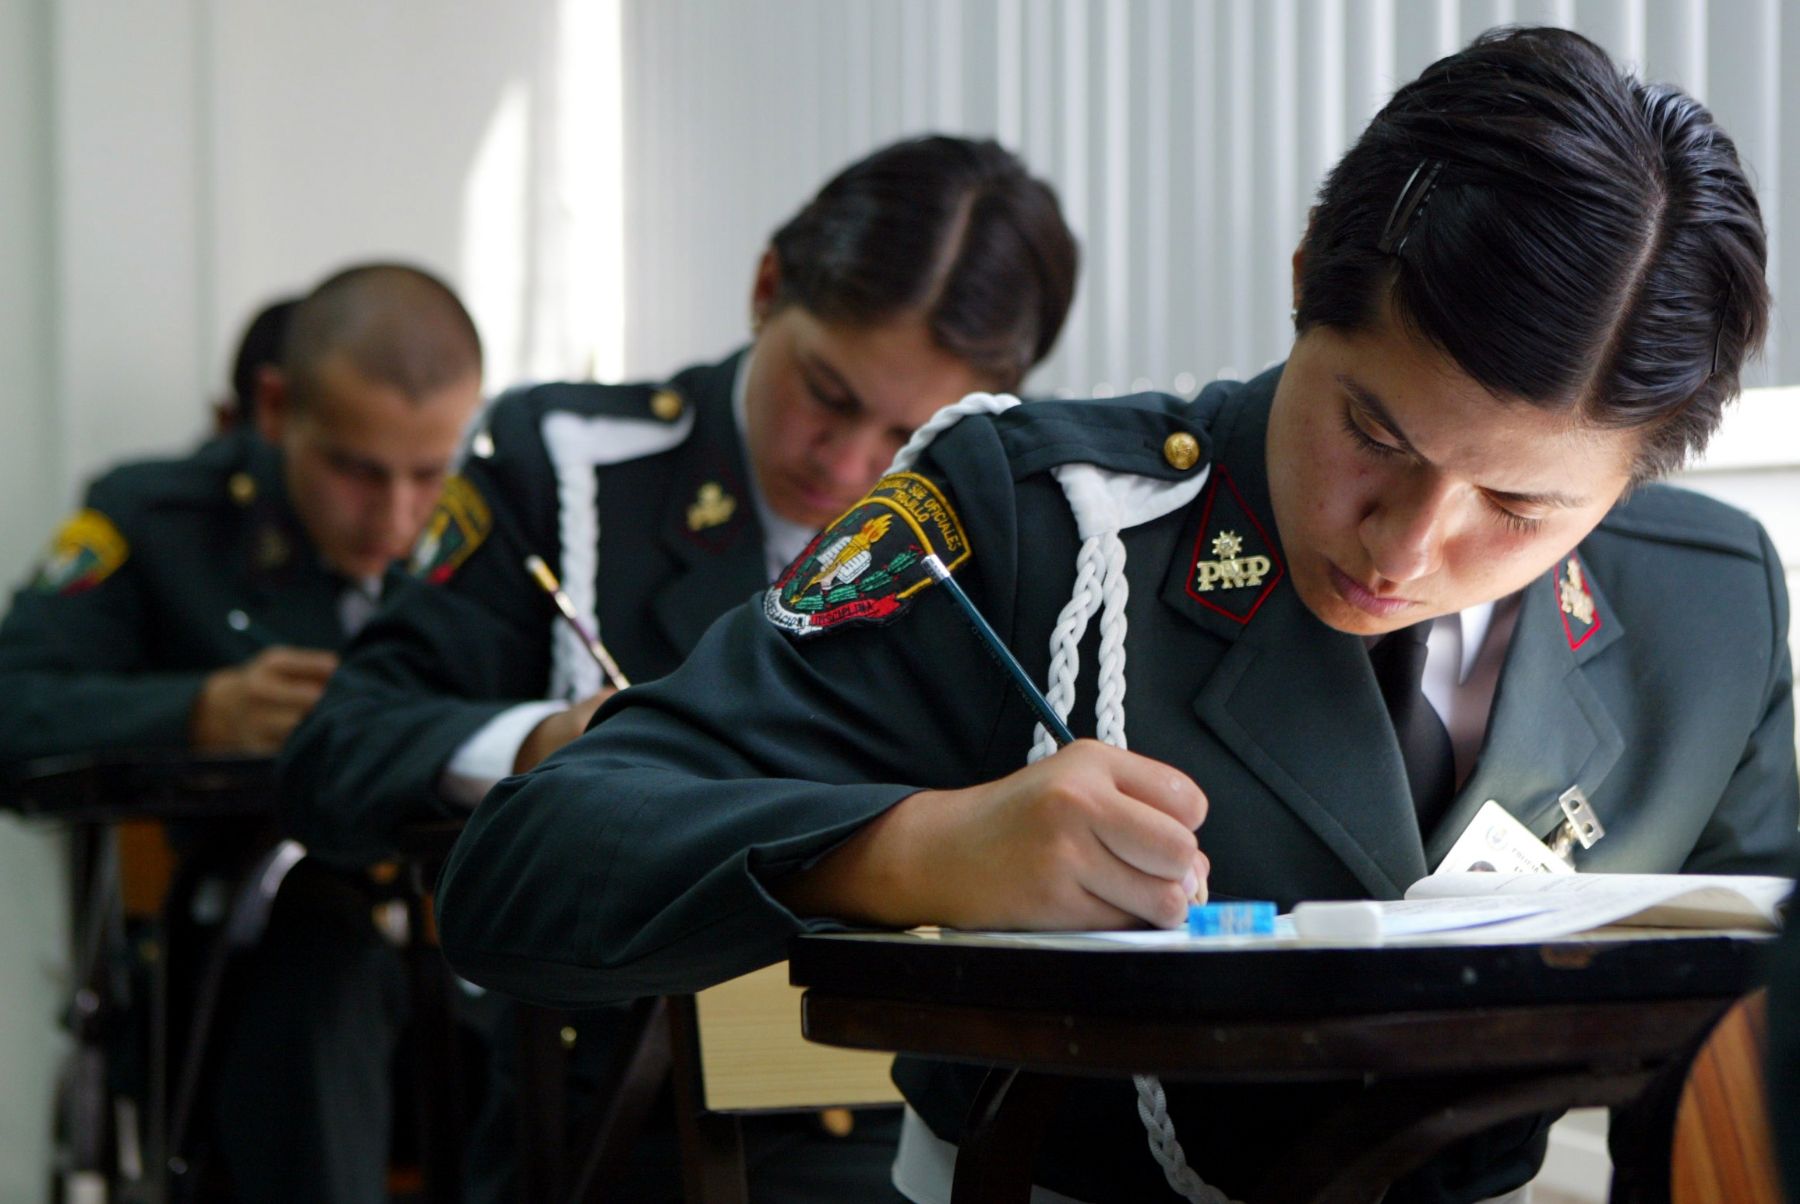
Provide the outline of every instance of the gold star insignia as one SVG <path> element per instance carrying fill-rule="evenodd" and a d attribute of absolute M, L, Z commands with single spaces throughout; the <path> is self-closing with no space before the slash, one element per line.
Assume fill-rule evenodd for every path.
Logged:
<path fill-rule="evenodd" d="M 687 522 L 689 530 L 696 532 L 720 525 L 728 521 L 735 511 L 736 499 L 726 493 L 718 483 L 709 481 L 701 486 L 694 501 L 687 507 Z"/>

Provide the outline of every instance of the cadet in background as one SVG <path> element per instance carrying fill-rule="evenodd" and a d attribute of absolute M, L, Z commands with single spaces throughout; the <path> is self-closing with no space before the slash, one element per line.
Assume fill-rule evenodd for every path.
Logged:
<path fill-rule="evenodd" d="M 451 289 L 427 272 L 399 264 L 367 264 L 340 272 L 318 286 L 291 313 L 276 368 L 256 372 L 254 417 L 183 458 L 123 465 L 95 480 L 0 626 L 0 761 L 104 749 L 169 749 L 272 755 L 317 701 L 348 637 L 366 621 L 431 512 L 481 395 L 481 353 L 475 326 Z M 388 1065 L 404 1008 L 398 963 L 371 925 L 369 879 L 307 859 L 282 878 L 261 942 L 235 959 L 217 1032 L 220 1071 L 212 1086 L 211 1143 L 234 1199 L 340 1204 L 384 1201 L 391 1108 Z M 190 864 L 238 874 L 260 849 L 191 824 L 173 835 Z"/>
<path fill-rule="evenodd" d="M 534 764 L 575 737 L 612 690 L 585 637 L 598 636 L 631 681 L 649 681 L 675 668 L 715 618 L 759 588 L 872 483 L 912 433 L 941 407 L 976 389 L 1012 389 L 1054 346 L 1076 286 L 1077 250 L 1052 191 L 995 142 L 925 136 L 890 145 L 845 168 L 773 235 L 752 271 L 748 299 L 751 344 L 717 363 L 692 366 L 657 384 L 542 384 L 496 402 L 426 532 L 413 568 L 419 579 L 373 621 L 282 759 L 283 804 L 293 831 L 310 846 L 365 859 L 384 855 L 407 820 L 464 815 L 497 780 Z M 826 1137 L 813 1117 L 757 1116 L 744 1124 L 753 1199 L 834 1201 L 883 1194 L 895 1127 L 893 1116 L 862 1116 L 849 1140 Z M 511 1199 L 510 1040 L 499 1040 L 494 1102 L 475 1148 L 476 1198 Z M 641 1148 L 630 1199 L 675 1199 L 680 1192 L 667 1113 Z M 587 1079 L 603 1064 L 617 1014 L 591 1014 L 580 1020 L 576 1060 Z M 551 567 L 583 632 L 578 634 L 525 565 L 535 556 Z"/>

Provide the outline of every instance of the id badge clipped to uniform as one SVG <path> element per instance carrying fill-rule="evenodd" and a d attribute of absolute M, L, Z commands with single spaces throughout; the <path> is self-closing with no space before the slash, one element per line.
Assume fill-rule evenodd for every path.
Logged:
<path fill-rule="evenodd" d="M 1569 874 L 1576 872 L 1571 864 L 1557 854 L 1496 801 L 1491 799 L 1483 803 L 1470 823 L 1435 870 L 1434 874 L 1472 872 Z"/>
<path fill-rule="evenodd" d="M 1592 848 L 1606 833 L 1585 793 L 1577 786 L 1571 786 L 1557 798 L 1563 818 L 1547 845 L 1495 801 L 1486 800 L 1434 873 L 1469 872 L 1531 873 L 1574 873 L 1573 848 Z"/>

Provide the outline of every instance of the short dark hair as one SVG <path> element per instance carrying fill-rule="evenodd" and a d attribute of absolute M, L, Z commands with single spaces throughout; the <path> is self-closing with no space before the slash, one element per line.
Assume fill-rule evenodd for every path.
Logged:
<path fill-rule="evenodd" d="M 1636 479 L 1669 472 L 1705 446 L 1767 329 L 1766 238 L 1757 201 L 1731 141 L 1701 104 L 1674 87 L 1645 84 L 1620 71 L 1597 45 L 1570 31 L 1547 28 L 1504 28 L 1483 33 L 1466 50 L 1438 61 L 1395 95 L 1324 181 L 1303 245 L 1297 327 L 1370 328 L 1389 303 L 1401 322 L 1437 346 L 1483 386 L 1600 427 L 1642 431 Z"/>
<path fill-rule="evenodd" d="M 315 395 L 324 363 L 334 355 L 342 355 L 365 377 L 397 389 L 416 403 L 443 388 L 481 374 L 482 352 L 475 325 L 454 291 L 433 273 L 402 263 L 368 263 L 347 268 L 329 277 L 302 301 L 290 316 L 281 359 L 296 404 L 304 405 Z"/>
<path fill-rule="evenodd" d="M 921 311 L 938 346 L 1012 387 L 1053 348 L 1072 300 L 1080 254 L 1051 187 L 1027 173 L 1019 159 L 993 141 L 928 135 L 888 145 L 844 169 L 771 238 L 781 278 L 776 305 L 797 304 L 823 320 L 862 325 L 879 322 L 909 311 Z"/>

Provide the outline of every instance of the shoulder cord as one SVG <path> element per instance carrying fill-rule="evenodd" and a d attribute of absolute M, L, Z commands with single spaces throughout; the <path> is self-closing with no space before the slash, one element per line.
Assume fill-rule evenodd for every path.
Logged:
<path fill-rule="evenodd" d="M 1236 1204 L 1222 1191 L 1204 1181 L 1188 1164 L 1167 1109 L 1164 1088 L 1156 1076 L 1134 1075 L 1133 1080 L 1138 1092 L 1137 1111 L 1146 1132 L 1150 1148 L 1171 1188 L 1191 1204 Z"/>
<path fill-rule="evenodd" d="M 1084 538 L 1078 555 L 1074 589 L 1053 630 L 1048 700 L 1065 722 L 1073 705 L 1076 679 L 1079 675 L 1079 645 L 1097 605 L 1102 612 L 1096 704 L 1096 734 L 1102 742 L 1121 748 L 1127 747 L 1124 712 L 1128 583 L 1125 574 L 1126 553 L 1120 535 L 1121 519 L 1100 473 L 1093 465 L 1076 463 L 1052 469 L 1064 490 Z M 1156 1075 L 1134 1075 L 1138 1113 L 1150 1150 L 1171 1188 L 1191 1204 L 1232 1204 L 1228 1196 L 1205 1182 L 1188 1164 L 1167 1107 L 1165 1090 Z M 1028 761 L 1033 763 L 1055 751 L 1054 740 L 1040 724 Z"/>
<path fill-rule="evenodd" d="M 998 414 L 1019 404 L 1019 398 L 1006 394 L 972 393 L 934 413 L 930 419 L 914 433 L 908 441 L 896 454 L 888 470 L 889 474 L 911 470 L 921 455 L 937 436 L 966 416 L 977 414 Z"/>
<path fill-rule="evenodd" d="M 542 418 L 539 431 L 556 476 L 561 551 L 560 576 L 566 593 L 589 632 L 601 637 L 597 590 L 601 528 L 596 470 L 674 447 L 689 438 L 696 419 L 690 405 L 675 423 L 587 417 L 568 411 L 553 411 Z M 581 638 L 568 623 L 551 622 L 552 670 L 549 698 L 572 701 L 592 696 L 604 683 L 599 668 Z"/>
<path fill-rule="evenodd" d="M 555 430 L 545 426 L 544 439 L 555 470 L 559 511 L 559 535 L 562 553 L 559 568 L 563 588 L 590 631 L 598 630 L 596 585 L 601 531 L 594 463 L 589 458 L 572 453 L 566 441 L 555 438 Z M 547 697 L 572 702 L 591 696 L 603 685 L 599 668 L 570 623 L 554 622 L 550 625 L 552 646 L 552 676 Z"/>
<path fill-rule="evenodd" d="M 1079 644 L 1097 608 L 1102 612 L 1095 732 L 1104 743 L 1127 748 L 1124 719 L 1126 607 L 1128 592 L 1120 517 L 1099 471 L 1092 464 L 1072 463 L 1052 469 L 1067 497 L 1084 540 L 1077 558 L 1075 587 L 1052 632 L 1048 700 L 1065 722 L 1073 706 L 1079 669 Z M 1146 1131 L 1149 1147 L 1172 1189 L 1192 1204 L 1233 1204 L 1225 1194 L 1205 1183 L 1188 1164 L 1168 1113 L 1164 1089 L 1156 1076 L 1132 1076 L 1138 1095 L 1137 1111 Z M 889 472 L 908 471 L 937 435 L 971 413 L 997 414 L 1020 403 L 1007 395 L 973 394 L 937 412 L 897 454 Z M 1055 751 L 1053 737 L 1039 724 L 1028 760 L 1032 764 Z"/>

